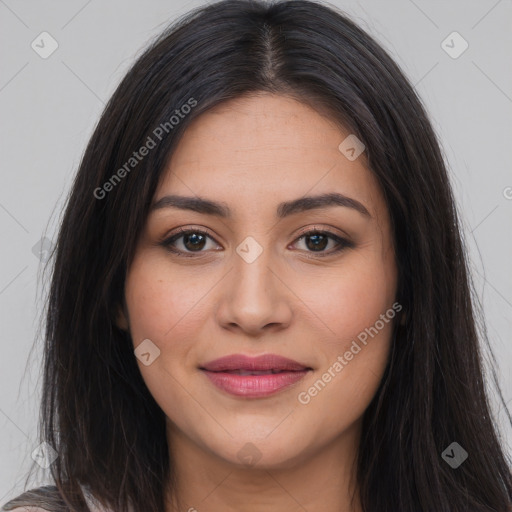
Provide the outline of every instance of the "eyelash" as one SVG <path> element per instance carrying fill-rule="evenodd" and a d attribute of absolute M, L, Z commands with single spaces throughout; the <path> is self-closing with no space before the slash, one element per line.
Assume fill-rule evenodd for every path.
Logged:
<path fill-rule="evenodd" d="M 203 235 L 213 240 L 217 243 L 213 237 L 208 232 L 201 229 L 180 228 L 178 231 L 160 242 L 160 245 L 180 257 L 201 257 L 201 253 L 205 251 L 190 252 L 186 252 L 176 249 L 172 246 L 178 239 L 187 234 L 198 234 Z M 315 255 L 315 257 L 327 257 L 340 252 L 347 248 L 351 248 L 355 245 L 348 240 L 332 233 L 331 231 L 314 228 L 313 229 L 302 233 L 295 241 L 295 243 L 308 236 L 321 235 L 325 235 L 335 241 L 338 245 L 334 250 L 332 249 L 328 252 L 305 251 Z"/>

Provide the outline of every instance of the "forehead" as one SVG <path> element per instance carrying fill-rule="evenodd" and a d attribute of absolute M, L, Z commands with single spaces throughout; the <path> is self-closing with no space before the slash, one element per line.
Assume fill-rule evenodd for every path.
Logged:
<path fill-rule="evenodd" d="M 260 93 L 227 101 L 204 113 L 192 122 L 186 131 L 173 158 L 173 164 L 178 165 L 190 159 L 197 159 L 206 155 L 224 158 L 228 149 L 232 155 L 254 162 L 254 155 L 263 152 L 274 154 L 274 158 L 285 157 L 297 159 L 315 149 L 315 157 L 322 153 L 333 155 L 337 148 L 336 143 L 342 134 L 339 127 L 334 122 L 320 114 L 307 105 L 289 97 L 267 93 Z"/>
<path fill-rule="evenodd" d="M 339 145 L 350 133 L 332 120 L 305 104 L 289 97 L 262 93 L 224 102 L 195 119 L 188 127 L 173 154 L 156 194 L 155 198 L 171 193 L 195 194 L 206 197 L 213 197 L 231 204 L 236 203 L 243 204 L 244 208 L 301 196 L 310 193 L 326 193 L 334 191 L 355 195 L 361 201 L 374 202 L 378 193 L 375 178 L 367 168 L 364 154 L 352 162 L 340 152 Z"/>

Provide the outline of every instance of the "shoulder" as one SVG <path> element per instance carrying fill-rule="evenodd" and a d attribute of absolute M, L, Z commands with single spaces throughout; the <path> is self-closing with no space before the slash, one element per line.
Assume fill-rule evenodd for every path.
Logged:
<path fill-rule="evenodd" d="M 12 499 L 0 507 L 0 512 L 69 512 L 69 508 L 64 501 L 58 489 L 54 484 L 36 488 L 24 492 L 20 495 Z M 82 492 L 88 508 L 90 512 L 113 512 L 101 506 L 91 493 L 87 487 L 81 486 Z"/>
<path fill-rule="evenodd" d="M 3 511 L 16 512 L 49 512 L 45 509 L 35 506 L 24 506 L 22 507 L 17 507 L 13 509 L 8 509 L 4 508 L 0 509 L 3 512 Z"/>
<path fill-rule="evenodd" d="M 47 485 L 26 491 L 6 503 L 0 508 L 0 512 L 65 512 L 67 508 L 56 486 L 52 485 Z"/>
<path fill-rule="evenodd" d="M 2 512 L 51 512 L 64 510 L 62 506 L 64 504 L 56 486 L 49 485 L 28 490 L 4 504 L 0 510 Z"/>

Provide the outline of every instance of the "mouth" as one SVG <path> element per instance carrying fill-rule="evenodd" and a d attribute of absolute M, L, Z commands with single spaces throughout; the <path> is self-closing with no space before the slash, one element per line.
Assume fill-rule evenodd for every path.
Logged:
<path fill-rule="evenodd" d="M 249 398 L 259 398 L 272 395 L 300 381 L 312 368 L 287 358 L 273 354 L 267 354 L 256 357 L 251 357 L 239 354 L 234 354 L 207 363 L 198 368 L 208 377 L 210 382 L 223 391 L 231 395 Z"/>

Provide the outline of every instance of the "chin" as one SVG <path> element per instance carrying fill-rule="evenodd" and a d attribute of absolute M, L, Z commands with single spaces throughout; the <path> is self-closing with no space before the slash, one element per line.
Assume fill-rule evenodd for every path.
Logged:
<path fill-rule="evenodd" d="M 228 446 L 210 446 L 210 450 L 228 463 L 234 465 L 238 466 L 242 469 L 266 470 L 275 469 L 287 469 L 292 468 L 297 465 L 304 456 L 307 451 L 307 446 L 303 446 L 298 440 L 288 436 L 285 438 L 277 436 L 261 437 L 252 437 L 245 434 L 231 438 Z"/>

